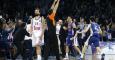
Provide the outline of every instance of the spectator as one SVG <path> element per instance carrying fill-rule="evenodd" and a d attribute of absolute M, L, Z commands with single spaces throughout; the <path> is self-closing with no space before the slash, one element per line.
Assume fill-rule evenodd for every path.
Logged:
<path fill-rule="evenodd" d="M 20 53 L 22 57 L 23 57 L 23 44 L 25 35 L 30 36 L 28 32 L 26 31 L 25 27 L 25 23 L 21 23 L 19 27 L 15 33 L 14 36 L 14 44 L 16 45 L 17 49 L 17 51 L 13 58 L 13 60 L 15 60 L 18 56 Z M 25 58 L 23 58 L 23 59 L 24 59 Z"/>

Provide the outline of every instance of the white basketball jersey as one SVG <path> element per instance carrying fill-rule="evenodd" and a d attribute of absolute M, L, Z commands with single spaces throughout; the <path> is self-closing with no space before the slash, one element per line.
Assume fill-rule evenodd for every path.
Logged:
<path fill-rule="evenodd" d="M 62 25 L 57 24 L 56 27 L 56 34 L 59 34 L 61 26 Z"/>
<path fill-rule="evenodd" d="M 32 32 L 35 38 L 36 37 L 37 37 L 41 35 L 42 31 L 42 21 L 41 17 L 36 17 L 38 18 L 33 18 L 31 24 L 32 22 L 32 31 L 34 32 Z"/>

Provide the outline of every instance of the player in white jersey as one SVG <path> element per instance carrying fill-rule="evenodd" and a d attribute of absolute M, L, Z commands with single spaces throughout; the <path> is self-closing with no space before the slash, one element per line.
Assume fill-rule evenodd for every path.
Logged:
<path fill-rule="evenodd" d="M 41 45 L 43 42 L 43 40 L 40 40 L 44 37 L 42 36 L 41 38 L 42 32 L 43 28 L 42 30 L 42 24 L 41 17 L 39 16 L 32 19 L 32 36 L 33 40 L 32 44 L 34 48 L 36 45 Z"/>
<path fill-rule="evenodd" d="M 36 9 L 35 10 L 35 17 L 31 20 L 31 24 L 32 34 L 32 46 L 36 48 L 37 58 L 37 60 L 41 60 L 41 48 L 40 47 L 43 43 L 43 39 L 44 37 L 43 38 L 44 34 L 43 22 L 44 18 L 40 16 L 40 13 L 38 8 Z"/>

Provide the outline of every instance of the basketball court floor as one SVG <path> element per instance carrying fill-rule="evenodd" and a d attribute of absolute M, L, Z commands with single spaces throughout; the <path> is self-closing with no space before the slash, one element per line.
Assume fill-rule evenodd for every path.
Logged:
<path fill-rule="evenodd" d="M 115 42 L 100 42 L 101 50 L 101 54 L 105 53 L 103 54 L 105 54 L 104 60 L 115 60 Z M 86 52 L 85 59 L 86 60 L 96 60 L 92 58 L 92 53 L 91 46 L 89 46 Z M 78 57 L 74 57 L 70 56 L 70 60 L 79 60 L 76 58 L 80 58 L 77 56 Z M 49 60 L 55 60 L 54 57 L 50 57 Z M 98 55 L 100 59 L 97 60 L 101 60 L 101 55 L 100 54 Z"/>
<path fill-rule="evenodd" d="M 100 43 L 101 49 L 101 54 L 105 53 L 103 54 L 105 54 L 104 60 L 115 60 L 115 42 L 102 42 Z M 86 52 L 85 60 L 93 60 L 92 57 L 92 53 L 91 55 L 92 50 L 91 52 L 91 47 L 89 47 Z M 99 55 L 98 54 L 99 57 L 97 58 L 101 58 L 98 60 L 101 60 L 102 57 Z"/>
<path fill-rule="evenodd" d="M 101 54 L 100 54 L 98 55 L 99 57 L 97 57 L 101 59 L 97 59 L 100 60 L 101 60 L 102 57 L 101 57 L 102 56 L 100 55 L 104 53 L 105 55 L 104 60 L 115 60 L 115 42 L 100 42 L 101 49 Z M 91 46 L 89 46 L 86 52 L 85 59 L 86 60 L 96 60 L 92 58 L 92 53 Z M 74 57 L 73 56 L 69 56 L 70 60 L 79 60 L 79 57 L 78 56 Z M 55 57 L 50 56 L 49 59 L 50 60 L 56 60 Z"/>
<path fill-rule="evenodd" d="M 105 55 L 104 60 L 115 60 L 115 42 L 100 42 L 101 50 L 101 54 L 104 53 Z M 96 59 L 92 58 L 92 53 L 91 46 L 89 46 L 86 52 L 85 59 L 86 60 L 94 60 Z M 70 60 L 79 60 L 79 56 L 74 57 L 70 55 L 70 57 L 69 55 Z M 53 56 L 49 56 L 49 59 L 47 60 L 55 60 L 57 59 Z M 22 60 L 20 56 L 15 60 Z M 100 58 L 99 56 L 100 59 L 97 60 L 101 60 L 101 57 L 99 53 Z M 11 59 L 6 59 L 9 60 Z M 36 59 L 35 58 L 35 60 L 36 60 Z M 62 60 L 63 60 L 63 59 L 62 58 Z"/>

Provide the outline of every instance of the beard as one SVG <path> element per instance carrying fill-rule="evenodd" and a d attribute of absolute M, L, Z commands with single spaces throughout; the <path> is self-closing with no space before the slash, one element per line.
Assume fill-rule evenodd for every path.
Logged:
<path fill-rule="evenodd" d="M 36 14 L 35 12 L 35 16 L 39 16 L 41 14 Z"/>

